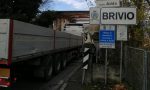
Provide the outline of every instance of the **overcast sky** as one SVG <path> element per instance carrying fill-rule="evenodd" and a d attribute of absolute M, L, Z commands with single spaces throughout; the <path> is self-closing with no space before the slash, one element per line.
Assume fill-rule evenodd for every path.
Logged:
<path fill-rule="evenodd" d="M 58 11 L 70 11 L 71 10 L 76 11 L 74 10 L 78 11 L 89 10 L 86 0 L 54 0 L 51 4 L 50 2 L 46 3 L 43 7 L 42 5 L 42 10 L 46 10 L 50 9 L 51 10 L 52 9 Z M 95 1 L 93 0 L 92 0 L 90 1 Z M 41 8 L 40 9 L 41 11 Z"/>

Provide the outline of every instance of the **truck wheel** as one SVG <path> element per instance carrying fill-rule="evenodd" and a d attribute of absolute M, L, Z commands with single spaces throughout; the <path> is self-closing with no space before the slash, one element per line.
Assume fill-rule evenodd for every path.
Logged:
<path fill-rule="evenodd" d="M 62 65 L 62 69 L 64 69 L 67 65 L 67 55 L 65 54 L 63 54 L 62 64 L 60 65 Z"/>
<path fill-rule="evenodd" d="M 68 60 L 69 63 L 72 59 L 72 52 L 68 52 L 67 54 Z"/>
<path fill-rule="evenodd" d="M 47 63 L 47 64 L 44 70 L 44 78 L 47 82 L 50 78 L 51 79 L 53 72 L 52 59 L 52 57 L 50 56 L 46 56 L 47 61 L 46 59 Z"/>
<path fill-rule="evenodd" d="M 56 74 L 60 71 L 61 67 L 61 58 L 59 54 L 58 53 L 55 57 L 55 74 Z"/>

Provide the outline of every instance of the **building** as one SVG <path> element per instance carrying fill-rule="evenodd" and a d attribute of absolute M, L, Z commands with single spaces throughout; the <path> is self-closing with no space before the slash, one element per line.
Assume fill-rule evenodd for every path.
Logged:
<path fill-rule="evenodd" d="M 88 23 L 89 21 L 89 11 L 56 11 L 56 15 L 58 15 L 56 19 L 56 20 L 53 21 L 53 29 L 56 30 L 63 31 L 63 29 L 65 25 L 65 24 L 72 23 Z"/>

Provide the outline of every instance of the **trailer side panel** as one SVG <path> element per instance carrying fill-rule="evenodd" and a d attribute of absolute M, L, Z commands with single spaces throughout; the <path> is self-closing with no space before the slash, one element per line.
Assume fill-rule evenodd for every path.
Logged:
<path fill-rule="evenodd" d="M 70 34 L 64 32 L 56 31 L 55 34 L 55 49 L 58 49 L 56 50 L 64 48 L 69 48 L 70 46 L 69 41 L 70 43 Z"/>
<path fill-rule="evenodd" d="M 54 39 L 54 31 L 51 30 L 47 28 L 45 28 L 38 26 L 33 25 L 18 21 L 14 21 L 14 28 L 13 45 L 13 58 L 19 57 L 32 54 L 43 52 L 49 51 L 54 49 L 54 43 L 53 45 Z M 17 59 L 13 59 L 14 62 L 16 62 L 15 60 Z"/>
<path fill-rule="evenodd" d="M 0 61 L 3 60 L 8 60 L 8 50 L 9 36 L 9 30 L 10 20 L 8 19 L 1 19 L 0 22 Z"/>

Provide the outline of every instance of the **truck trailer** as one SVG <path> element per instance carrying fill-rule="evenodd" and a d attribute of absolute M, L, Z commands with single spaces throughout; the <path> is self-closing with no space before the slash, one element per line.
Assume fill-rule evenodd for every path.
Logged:
<path fill-rule="evenodd" d="M 79 56 L 81 51 L 83 41 L 81 36 L 77 36 L 69 33 L 57 31 L 52 30 L 52 29 L 39 26 L 19 21 L 10 19 L 0 19 L 0 87 L 10 87 L 12 84 L 16 79 L 16 78 L 27 72 L 28 70 L 33 72 L 28 74 L 30 75 L 31 74 L 37 77 L 43 78 L 45 80 L 49 80 L 53 74 L 57 74 L 60 70 L 65 68 L 67 63 L 72 59 Z"/>

